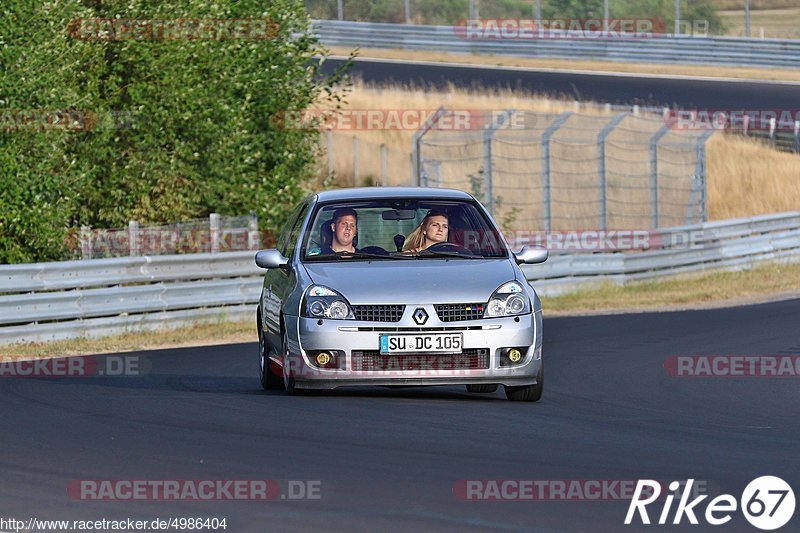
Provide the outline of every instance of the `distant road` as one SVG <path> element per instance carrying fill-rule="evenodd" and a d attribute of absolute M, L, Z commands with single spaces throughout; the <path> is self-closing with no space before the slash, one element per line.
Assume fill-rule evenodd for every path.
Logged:
<path fill-rule="evenodd" d="M 439 87 L 452 83 L 460 87 L 514 88 L 578 100 L 591 100 L 603 103 L 663 106 L 676 106 L 684 108 L 747 109 L 800 109 L 800 83 L 705 80 L 685 77 L 659 78 L 637 75 L 540 71 L 533 69 L 499 68 L 465 65 L 418 63 L 410 61 L 391 62 L 386 60 L 358 59 L 351 72 L 368 82 L 396 82 Z M 325 68 L 327 72 L 342 64 L 342 60 L 327 61 Z"/>

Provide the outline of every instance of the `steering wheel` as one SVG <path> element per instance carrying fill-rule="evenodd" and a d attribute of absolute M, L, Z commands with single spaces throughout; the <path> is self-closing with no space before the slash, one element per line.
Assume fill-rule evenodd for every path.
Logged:
<path fill-rule="evenodd" d="M 426 249 L 435 252 L 442 252 L 459 253 L 469 255 L 473 255 L 475 254 L 465 247 L 457 244 L 445 242 L 440 242 L 442 243 L 437 243 L 430 246 Z"/>

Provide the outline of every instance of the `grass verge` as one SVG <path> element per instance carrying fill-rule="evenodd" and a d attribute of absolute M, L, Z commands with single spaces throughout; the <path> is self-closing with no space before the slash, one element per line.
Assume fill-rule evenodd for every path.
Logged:
<path fill-rule="evenodd" d="M 665 280 L 630 283 L 622 286 L 606 283 L 598 287 L 556 297 L 542 298 L 544 312 L 548 316 L 555 314 L 580 314 L 621 311 L 660 311 L 741 305 L 795 296 L 800 298 L 800 264 L 776 264 L 762 265 L 745 271 L 718 271 L 676 276 Z"/>
<path fill-rule="evenodd" d="M 800 203 L 800 156 L 774 150 L 761 141 L 740 136 L 717 133 L 710 140 L 708 146 L 708 208 L 710 221 L 795 210 Z M 372 109 L 399 110 L 433 110 L 443 105 L 450 109 L 495 110 L 511 108 L 542 113 L 560 113 L 564 111 L 575 111 L 574 102 L 550 98 L 525 91 L 502 89 L 467 89 L 451 87 L 441 91 L 426 90 L 402 85 L 379 86 L 355 81 L 347 98 L 346 108 L 359 110 Z M 410 156 L 414 130 L 390 129 L 363 129 L 335 132 L 332 136 L 331 156 L 338 186 L 372 185 L 381 173 L 380 146 L 384 143 L 388 149 L 388 185 L 406 185 L 411 183 L 412 166 Z M 643 166 L 638 156 L 616 153 L 617 158 L 633 158 L 628 168 L 616 167 L 627 176 L 639 174 L 647 178 L 650 167 Z M 680 170 L 686 176 L 694 172 L 694 154 L 684 151 L 681 161 L 690 155 L 686 162 L 669 166 L 670 171 Z M 606 115 L 603 106 L 588 102 L 580 104 L 580 114 Z M 359 140 L 359 180 L 354 180 L 353 136 Z M 501 185 L 525 188 L 528 184 L 509 173 Z M 597 164 L 587 159 L 582 167 L 562 169 L 590 172 Z M 559 176 L 561 186 L 572 185 L 570 173 Z M 456 173 L 455 163 L 447 163 L 445 175 Z M 639 140 L 647 140 L 650 134 L 641 130 Z M 555 162 L 554 170 L 560 168 L 561 162 Z M 320 169 L 321 180 L 327 169 Z M 466 163 L 463 175 L 469 174 Z"/>
<path fill-rule="evenodd" d="M 611 313 L 615 312 L 658 311 L 740 305 L 790 297 L 800 297 L 800 264 L 768 264 L 745 271 L 731 272 L 723 271 L 675 277 L 664 281 L 642 282 L 619 286 L 608 283 L 598 287 L 556 297 L 543 297 L 542 303 L 545 316 Z M 17 357 L 32 358 L 124 352 L 257 341 L 255 327 L 252 321 L 202 324 L 179 329 L 114 336 L 96 339 L 79 339 L 40 343 L 21 344 L 0 347 L 0 358 Z"/>

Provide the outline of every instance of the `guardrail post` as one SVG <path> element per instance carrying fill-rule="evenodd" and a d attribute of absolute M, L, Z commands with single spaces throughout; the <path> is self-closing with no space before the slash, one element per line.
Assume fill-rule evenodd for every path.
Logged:
<path fill-rule="evenodd" d="M 416 181 L 417 186 L 427 186 L 427 176 L 423 176 L 423 170 L 421 149 L 422 139 L 427 132 L 436 124 L 445 111 L 445 107 L 441 105 L 431 117 L 429 117 L 412 138 L 412 182 Z"/>
<path fill-rule="evenodd" d="M 139 230 L 139 225 L 137 221 L 131 220 L 128 225 L 129 239 L 129 256 L 138 256 L 140 253 Z"/>
<path fill-rule="evenodd" d="M 564 112 L 556 117 L 550 126 L 548 126 L 542 135 L 542 184 L 543 198 L 544 220 L 544 231 L 550 231 L 552 224 L 551 199 L 550 180 L 551 174 L 550 142 L 552 137 L 573 113 L 571 112 Z"/>
<path fill-rule="evenodd" d="M 410 0 L 405 0 L 404 3 L 405 18 L 406 24 L 411 24 L 412 22 L 411 15 Z"/>
<path fill-rule="evenodd" d="M 382 143 L 380 146 L 380 186 L 385 186 L 387 182 L 388 150 L 386 144 Z"/>
<path fill-rule="evenodd" d="M 651 203 L 651 224 L 652 228 L 659 228 L 659 207 L 658 174 L 658 144 L 661 138 L 665 136 L 669 131 L 669 127 L 665 124 L 656 132 L 650 140 L 650 171 Z"/>
<path fill-rule="evenodd" d="M 343 1 L 345 0 L 337 0 L 337 17 L 339 21 L 343 20 Z"/>
<path fill-rule="evenodd" d="M 220 250 L 219 218 L 219 216 L 217 213 L 211 213 L 209 217 L 210 242 L 211 246 L 211 253 L 218 253 Z"/>
<path fill-rule="evenodd" d="M 484 160 L 485 192 L 485 196 L 484 200 L 490 214 L 494 215 L 493 173 L 493 169 L 492 140 L 495 133 L 513 114 L 516 110 L 508 109 L 498 116 L 494 118 L 489 128 L 484 130 Z"/>
<path fill-rule="evenodd" d="M 605 126 L 598 135 L 597 141 L 598 145 L 598 180 L 600 209 L 599 218 L 600 229 L 607 230 L 607 196 L 605 150 L 605 144 L 608 136 L 624 118 L 628 116 L 628 113 L 622 113 L 617 115 Z"/>
<path fill-rule="evenodd" d="M 81 255 L 82 259 L 86 260 L 92 258 L 92 236 L 90 227 L 86 225 L 82 225 L 80 229 L 80 239 Z"/>
<path fill-rule="evenodd" d="M 249 216 L 248 229 L 248 250 L 258 250 L 260 247 L 260 242 L 258 230 L 258 220 L 257 215 L 252 211 Z"/>

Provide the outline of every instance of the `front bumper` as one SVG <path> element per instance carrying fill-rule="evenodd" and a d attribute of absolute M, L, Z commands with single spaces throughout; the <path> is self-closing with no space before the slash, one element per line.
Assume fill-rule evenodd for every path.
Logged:
<path fill-rule="evenodd" d="M 324 389 L 354 385 L 439 385 L 462 384 L 499 384 L 515 386 L 536 384 L 541 364 L 542 349 L 541 310 L 535 313 L 521 316 L 442 323 L 435 321 L 425 327 L 416 327 L 413 322 L 385 323 L 331 320 L 322 320 L 285 316 L 290 346 L 284 364 L 284 374 L 294 379 L 297 388 Z M 383 333 L 436 333 L 457 331 L 463 334 L 463 347 L 465 352 L 480 352 L 485 363 L 482 368 L 461 364 L 467 357 L 419 353 L 405 356 L 400 364 L 388 364 L 378 369 L 364 370 L 361 358 L 365 352 L 370 352 L 373 360 L 381 361 L 382 357 L 376 354 L 379 346 L 379 335 Z M 309 352 L 334 349 L 344 355 L 341 368 L 331 369 L 318 368 L 310 362 Z M 511 366 L 501 366 L 501 350 L 512 347 L 519 348 L 524 355 L 519 362 Z"/>

